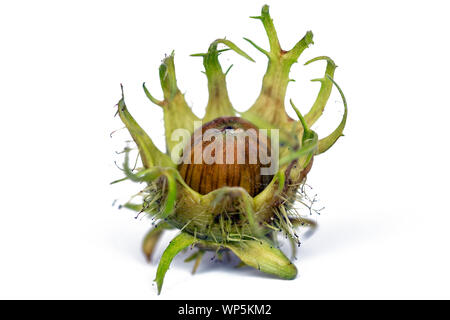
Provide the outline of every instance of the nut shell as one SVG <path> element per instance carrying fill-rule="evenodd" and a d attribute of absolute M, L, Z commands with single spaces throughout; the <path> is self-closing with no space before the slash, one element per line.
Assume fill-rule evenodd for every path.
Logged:
<path fill-rule="evenodd" d="M 225 186 L 234 187 L 243 187 L 252 197 L 258 194 L 272 181 L 273 175 L 261 175 L 261 168 L 271 166 L 268 162 L 271 152 L 269 141 L 252 123 L 237 117 L 221 117 L 205 124 L 195 131 L 191 139 L 191 144 L 184 149 L 181 163 L 178 169 L 185 182 L 194 190 L 203 195 Z M 214 162 L 205 158 L 209 155 L 214 157 Z"/>

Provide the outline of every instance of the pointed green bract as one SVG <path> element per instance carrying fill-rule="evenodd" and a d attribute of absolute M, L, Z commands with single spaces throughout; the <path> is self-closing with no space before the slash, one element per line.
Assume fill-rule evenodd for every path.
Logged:
<path fill-rule="evenodd" d="M 299 151 L 304 152 L 300 155 L 296 150 L 293 154 L 297 153 L 298 157 L 305 155 L 302 162 L 304 167 L 310 162 L 316 151 L 318 147 L 318 135 L 314 131 L 310 129 L 305 119 L 302 115 L 298 108 L 294 104 L 290 99 L 290 104 L 296 113 L 302 126 L 302 147 Z M 312 147 L 311 151 L 307 151 L 309 145 L 311 149 Z"/>
<path fill-rule="evenodd" d="M 245 39 L 267 56 L 269 60 L 268 67 L 263 79 L 262 89 L 259 96 L 251 108 L 242 114 L 244 118 L 249 119 L 259 117 L 265 121 L 279 128 L 286 126 L 293 121 L 286 112 L 284 103 L 287 87 L 290 81 L 289 76 L 291 65 L 295 63 L 301 54 L 309 45 L 313 44 L 313 34 L 309 30 L 304 37 L 289 51 L 285 51 L 281 48 L 274 25 L 269 13 L 269 8 L 267 5 L 262 8 L 261 16 L 255 17 L 251 17 L 261 20 L 266 31 L 269 41 L 270 51 L 266 51 L 248 39 Z"/>
<path fill-rule="evenodd" d="M 297 270 L 294 264 L 277 248 L 265 240 L 246 240 L 239 243 L 227 243 L 223 246 L 229 249 L 235 254 L 247 265 L 269 274 L 285 279 L 294 279 L 297 274 Z"/>
<path fill-rule="evenodd" d="M 347 114 L 348 112 L 346 99 L 341 89 L 333 79 L 329 76 L 329 80 L 335 85 L 339 92 L 343 101 L 344 107 L 345 108 L 344 112 L 343 117 L 338 127 L 328 136 L 324 138 L 319 140 L 318 145 L 318 149 L 317 153 L 320 154 L 325 152 L 334 145 L 335 142 L 342 136 L 343 136 L 343 131 L 345 127 L 347 118 Z"/>
<path fill-rule="evenodd" d="M 323 60 L 327 61 L 327 64 L 324 77 L 318 79 L 314 79 L 311 81 L 317 81 L 321 83 L 321 86 L 319 92 L 315 101 L 309 112 L 305 115 L 305 119 L 308 125 L 311 126 L 319 119 L 322 114 L 324 110 L 331 93 L 333 84 L 329 77 L 333 78 L 336 66 L 333 60 L 325 56 L 321 56 L 308 61 L 304 64 L 307 65 L 313 62 Z"/>
<path fill-rule="evenodd" d="M 174 165 L 170 158 L 165 154 L 160 151 L 154 144 L 150 138 L 134 119 L 128 111 L 124 100 L 123 87 L 122 88 L 122 97 L 118 104 L 118 112 L 121 119 L 127 128 L 136 144 L 137 144 L 142 161 L 145 168 L 150 168 L 154 166 L 167 166 L 172 167 Z"/>
<path fill-rule="evenodd" d="M 192 111 L 190 107 L 187 104 L 183 94 L 182 94 L 177 85 L 174 61 L 174 52 L 169 56 L 165 57 L 159 69 L 160 80 L 165 100 L 161 101 L 152 96 L 147 88 L 143 86 L 147 97 L 154 103 L 162 107 L 163 108 L 167 154 L 168 152 L 169 154 L 173 147 L 179 143 L 179 141 L 172 141 L 172 134 L 175 129 L 187 129 L 191 135 L 194 131 L 194 122 L 200 120 Z"/>
<path fill-rule="evenodd" d="M 310 139 L 314 138 L 315 133 L 309 127 L 304 118 L 299 110 L 294 104 L 292 100 L 290 100 L 290 103 L 292 107 L 296 113 L 299 119 L 302 126 L 303 131 L 302 138 L 302 144 L 306 142 L 309 138 Z"/>
<path fill-rule="evenodd" d="M 192 245 L 196 242 L 195 238 L 185 233 L 180 233 L 171 241 L 169 245 L 164 252 L 160 260 L 158 267 L 155 281 L 157 282 L 158 294 L 160 294 L 162 287 L 165 275 L 174 257 L 180 252 L 184 249 Z"/>
<path fill-rule="evenodd" d="M 207 53 L 201 54 L 194 54 L 191 56 L 199 56 L 203 58 L 203 63 L 208 81 L 208 87 L 209 97 L 208 102 L 203 120 L 203 122 L 208 122 L 219 117 L 228 116 L 234 116 L 235 112 L 229 99 L 226 83 L 226 75 L 229 69 L 224 73 L 218 59 L 221 52 L 225 50 L 218 50 L 217 48 L 219 44 L 224 44 L 230 49 L 249 60 L 254 62 L 254 60 L 232 42 L 225 39 L 216 39 L 210 46 Z"/>
<path fill-rule="evenodd" d="M 143 85 L 143 89 L 148 99 L 155 104 L 158 105 L 162 107 L 164 106 L 164 101 L 159 100 L 153 97 L 147 88 L 144 81 Z"/>

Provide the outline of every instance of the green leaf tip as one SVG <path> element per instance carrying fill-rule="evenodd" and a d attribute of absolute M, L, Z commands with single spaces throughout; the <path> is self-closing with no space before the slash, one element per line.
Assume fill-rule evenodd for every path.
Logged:
<path fill-rule="evenodd" d="M 302 125 L 303 129 L 303 133 L 302 142 L 304 143 L 306 140 L 311 138 L 315 134 L 310 129 L 307 124 L 304 118 L 299 110 L 294 104 L 292 100 L 293 99 L 290 99 L 290 103 L 292 107 L 296 113 Z"/>
<path fill-rule="evenodd" d="M 254 19 L 256 19 L 260 20 L 264 18 L 265 16 L 269 15 L 269 5 L 265 4 L 265 6 L 264 4 L 261 10 L 261 15 L 259 16 L 251 16 L 248 18 Z"/>
<path fill-rule="evenodd" d="M 235 44 L 231 41 L 226 39 L 217 39 L 212 42 L 208 49 L 208 53 L 201 53 L 191 54 L 191 56 L 196 57 L 204 57 L 205 70 L 208 64 L 219 64 L 217 59 L 220 53 L 225 52 L 231 50 L 235 52 L 250 61 L 255 62 L 256 61 L 252 58 Z M 218 50 L 217 47 L 220 44 L 226 45 L 229 48 Z"/>
<path fill-rule="evenodd" d="M 145 82 L 143 85 L 144 92 L 151 102 L 162 107 L 164 115 L 165 138 L 166 142 L 166 151 L 168 155 L 172 149 L 178 142 L 172 140 L 171 137 L 175 129 L 185 129 L 192 133 L 194 132 L 193 123 L 200 120 L 192 111 L 186 102 L 184 95 L 180 90 L 177 85 L 176 73 L 174 59 L 174 51 L 168 56 L 166 55 L 159 67 L 159 72 L 160 82 L 164 97 L 164 100 L 159 100 L 153 97 L 145 85 Z M 183 114 L 183 118 L 179 116 Z"/>
<path fill-rule="evenodd" d="M 209 97 L 203 121 L 207 122 L 219 117 L 228 116 L 235 116 L 235 111 L 230 101 L 226 85 L 226 76 L 229 70 L 229 69 L 224 73 L 219 61 L 219 54 L 225 50 L 218 50 L 217 48 L 219 44 L 223 44 L 227 46 L 229 50 L 232 50 L 250 61 L 255 62 L 252 58 L 231 41 L 224 39 L 217 39 L 211 43 L 206 54 L 196 54 L 193 56 L 201 56 L 203 59 L 203 63 L 208 81 L 208 87 Z"/>
<path fill-rule="evenodd" d="M 164 101 L 159 100 L 153 97 L 147 88 L 145 84 L 145 82 L 143 82 L 143 89 L 148 99 L 153 103 L 157 105 L 162 107 L 164 105 Z"/>
<path fill-rule="evenodd" d="M 136 144 L 137 144 L 139 151 L 143 164 L 146 168 L 150 168 L 154 166 L 163 166 L 172 167 L 176 165 L 171 161 L 169 156 L 163 153 L 156 147 L 151 139 L 143 129 L 142 129 L 129 112 L 125 103 L 124 96 L 124 90 L 122 84 L 121 86 L 122 96 L 118 104 L 118 113 L 122 121 L 125 125 Z"/>
<path fill-rule="evenodd" d="M 297 42 L 295 46 L 285 54 L 287 60 L 289 60 L 291 64 L 295 62 L 297 62 L 297 60 L 302 53 L 306 49 L 312 44 L 314 44 L 313 39 L 313 35 L 312 31 L 307 31 L 307 32 L 303 38 Z"/>
<path fill-rule="evenodd" d="M 198 53 L 194 54 L 190 54 L 191 57 L 203 57 L 207 55 L 206 53 Z"/>
<path fill-rule="evenodd" d="M 337 66 L 333 60 L 330 57 L 326 56 L 321 56 L 311 59 L 304 63 L 305 66 L 308 65 L 313 62 L 317 61 L 324 60 L 331 64 L 335 69 Z"/>
<path fill-rule="evenodd" d="M 304 37 L 305 37 L 305 43 L 309 44 L 307 45 L 314 44 L 313 37 L 313 32 L 310 30 L 309 30 Z"/>
<path fill-rule="evenodd" d="M 236 45 L 232 42 L 228 40 L 224 39 L 220 39 L 216 40 L 217 43 L 221 43 L 229 47 L 229 48 L 248 60 L 252 62 L 254 62 L 256 61 L 252 58 Z"/>
<path fill-rule="evenodd" d="M 343 131 L 345 127 L 347 118 L 348 111 L 347 102 L 345 96 L 343 92 L 339 86 L 331 76 L 327 76 L 330 81 L 335 85 L 339 92 L 341 96 L 344 106 L 344 113 L 341 121 L 338 127 L 328 136 L 324 138 L 319 140 L 317 154 L 320 154 L 325 152 L 332 147 L 341 136 L 343 136 Z"/>
<path fill-rule="evenodd" d="M 315 101 L 313 105 L 309 111 L 305 116 L 306 121 L 310 127 L 320 118 L 324 110 L 332 91 L 333 83 L 329 78 L 329 77 L 333 78 L 335 71 L 337 67 L 333 60 L 326 56 L 320 56 L 310 60 L 305 63 L 306 66 L 313 62 L 323 60 L 327 62 L 325 73 L 323 77 L 318 79 L 314 79 L 310 81 L 320 82 L 321 84 L 320 88 Z"/>
<path fill-rule="evenodd" d="M 235 254 L 247 265 L 259 270 L 259 271 L 276 276 L 283 279 L 290 280 L 295 278 L 297 274 L 297 269 L 293 263 L 286 257 L 282 251 L 266 240 L 261 240 L 246 240 L 239 243 L 227 243 L 223 245 Z"/>
<path fill-rule="evenodd" d="M 251 40 L 247 38 L 243 37 L 245 38 L 242 38 L 248 42 L 259 51 L 261 52 L 268 57 L 269 57 L 269 52 L 267 52 L 267 51 L 256 44 Z"/>
<path fill-rule="evenodd" d="M 264 4 L 261 10 L 261 14 L 262 16 L 266 15 L 270 15 L 269 10 L 269 5 L 265 4 L 265 6 Z"/>
<path fill-rule="evenodd" d="M 160 295 L 165 275 L 174 257 L 180 252 L 186 248 L 196 243 L 196 239 L 193 237 L 183 232 L 182 232 L 173 239 L 165 250 L 161 258 L 158 266 L 155 280 L 157 284 L 158 293 Z"/>
<path fill-rule="evenodd" d="M 163 90 L 164 94 L 165 100 L 172 100 L 175 96 L 179 90 L 177 86 L 177 82 L 174 61 L 174 51 L 170 55 L 165 57 L 162 62 L 159 68 L 159 74 L 161 86 Z"/>

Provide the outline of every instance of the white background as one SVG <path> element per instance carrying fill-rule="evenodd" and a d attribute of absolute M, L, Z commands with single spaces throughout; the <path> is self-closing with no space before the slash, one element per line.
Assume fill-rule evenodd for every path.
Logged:
<path fill-rule="evenodd" d="M 206 84 L 201 59 L 188 56 L 192 53 L 205 52 L 211 40 L 227 36 L 257 61 L 251 63 L 231 52 L 222 56 L 224 68 L 233 63 L 228 79 L 231 100 L 238 110 L 245 110 L 257 98 L 266 64 L 266 58 L 242 39 L 247 36 L 263 47 L 268 46 L 261 23 L 247 17 L 259 14 L 263 1 L 4 1 L 0 6 L 0 70 L 1 136 L 0 298 L 76 298 L 201 299 L 231 298 L 242 299 L 383 298 L 450 298 L 450 241 L 448 125 L 450 117 L 449 88 L 449 5 L 444 1 L 268 1 L 282 46 L 288 50 L 309 30 L 313 30 L 315 44 L 306 50 L 291 72 L 297 82 L 289 84 L 288 94 L 305 113 L 314 100 L 319 85 L 308 80 L 322 76 L 325 65 L 321 62 L 305 67 L 302 62 L 319 55 L 330 55 L 338 65 L 335 77 L 347 96 L 349 107 L 346 135 L 330 151 L 316 159 L 308 180 L 326 208 L 316 220 L 321 224 L 316 235 L 303 243 L 296 262 L 300 275 L 293 281 L 276 280 L 249 269 L 235 270 L 231 264 L 205 259 L 195 276 L 190 275 L 191 265 L 182 263 L 184 256 L 177 257 L 167 274 L 162 294 L 158 297 L 153 283 L 157 265 L 146 263 L 140 251 L 140 241 L 151 225 L 148 219 L 134 219 L 134 213 L 111 206 L 114 200 L 122 202 L 140 188 L 132 184 L 110 186 L 109 182 L 122 176 L 114 163 L 128 138 L 124 129 L 110 139 L 109 132 L 122 127 L 113 107 L 120 98 L 119 84 L 124 83 L 128 107 L 160 148 L 164 148 L 162 111 L 147 100 L 140 86 L 145 80 L 155 96 L 161 97 L 157 70 L 161 59 L 174 49 L 179 85 L 196 113 L 201 117 L 207 100 Z M 338 124 L 343 107 L 335 91 L 316 129 L 322 137 Z M 156 250 L 157 259 L 173 234 L 168 234 Z"/>

